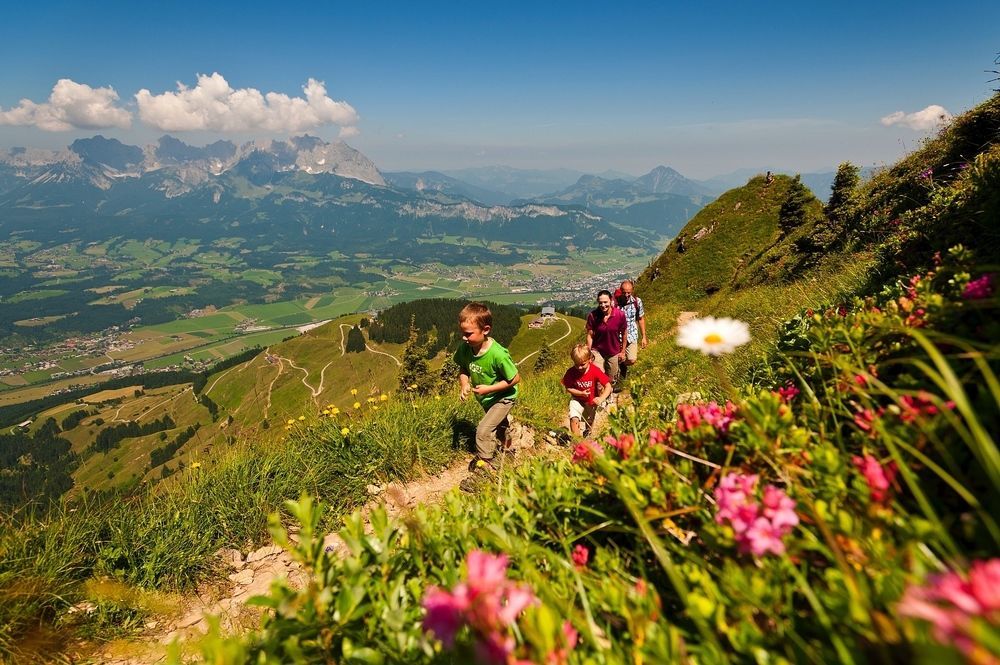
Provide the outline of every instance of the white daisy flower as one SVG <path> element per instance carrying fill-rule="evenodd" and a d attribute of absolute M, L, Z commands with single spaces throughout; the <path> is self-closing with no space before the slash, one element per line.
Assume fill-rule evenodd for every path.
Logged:
<path fill-rule="evenodd" d="M 708 316 L 700 319 L 693 319 L 681 325 L 678 332 L 677 343 L 683 347 L 699 351 L 707 355 L 716 356 L 731 352 L 737 347 L 751 341 L 748 326 L 745 322 L 729 318 L 717 318 Z"/>

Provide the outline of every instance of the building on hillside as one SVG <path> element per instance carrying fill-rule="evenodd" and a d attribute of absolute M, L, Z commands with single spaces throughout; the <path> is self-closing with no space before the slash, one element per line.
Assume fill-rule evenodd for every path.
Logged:
<path fill-rule="evenodd" d="M 528 324 L 530 329 L 536 329 L 544 327 L 545 323 L 545 320 L 539 317 L 534 319 Z"/>
<path fill-rule="evenodd" d="M 554 317 L 556 313 L 554 306 L 543 306 L 541 310 L 541 315 L 543 318 Z"/>

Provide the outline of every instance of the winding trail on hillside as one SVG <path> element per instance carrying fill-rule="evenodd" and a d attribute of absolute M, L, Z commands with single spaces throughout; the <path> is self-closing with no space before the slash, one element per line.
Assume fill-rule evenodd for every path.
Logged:
<path fill-rule="evenodd" d="M 373 348 L 367 342 L 364 347 L 373 353 L 386 356 L 392 359 L 396 363 L 397 367 L 402 367 L 401 361 L 393 355 Z"/>
<path fill-rule="evenodd" d="M 309 384 L 307 380 L 310 374 L 308 370 L 295 364 L 291 359 L 278 356 L 278 358 L 285 361 L 293 368 L 302 372 L 304 375 L 301 380 L 302 384 L 310 391 L 310 395 L 315 404 L 318 406 L 317 397 L 321 391 Z"/>
<path fill-rule="evenodd" d="M 137 417 L 134 421 L 138 422 L 147 416 L 151 414 L 160 407 L 175 400 L 188 391 L 192 390 L 192 386 L 188 386 L 176 394 L 152 406 L 148 410 Z"/>
<path fill-rule="evenodd" d="M 559 338 L 548 344 L 550 347 L 564 339 L 572 333 L 572 327 L 570 323 L 567 319 L 556 316 L 554 318 L 561 321 L 566 324 L 567 332 Z M 523 358 L 515 364 L 519 366 L 524 362 L 541 351 L 541 347 L 539 349 L 523 357 Z"/>
<path fill-rule="evenodd" d="M 272 405 L 272 400 L 271 398 L 274 385 L 283 372 L 283 364 L 280 357 L 276 356 L 278 363 L 278 373 L 272 380 L 268 386 L 266 394 L 266 405 L 264 411 L 264 418 L 267 418 Z M 270 357 L 270 347 L 267 347 L 266 354 Z"/>
<path fill-rule="evenodd" d="M 213 382 L 213 383 L 202 393 L 206 395 L 211 392 L 218 383 L 220 381 L 227 375 L 237 369 L 241 370 L 245 368 L 253 359 L 251 359 L 240 365 L 231 368 L 227 370 L 218 376 Z"/>

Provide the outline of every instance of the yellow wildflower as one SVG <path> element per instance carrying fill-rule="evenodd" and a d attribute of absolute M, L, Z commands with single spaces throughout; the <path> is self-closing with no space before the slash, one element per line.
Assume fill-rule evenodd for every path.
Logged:
<path fill-rule="evenodd" d="M 289 419 L 286 424 L 289 425 L 294 425 L 296 421 L 293 419 Z"/>
<path fill-rule="evenodd" d="M 383 393 L 379 396 L 379 400 L 384 402 L 388 400 L 388 395 L 387 395 Z"/>
<path fill-rule="evenodd" d="M 352 388 L 350 392 L 352 396 L 356 396 L 358 394 L 358 390 L 356 388 Z"/>
<path fill-rule="evenodd" d="M 306 419 L 304 415 L 300 415 L 298 418 L 299 421 L 304 421 Z"/>
<path fill-rule="evenodd" d="M 333 407 L 330 412 L 331 415 L 338 415 L 340 412 L 339 408 L 335 407 Z"/>
<path fill-rule="evenodd" d="M 368 397 L 366 401 L 369 403 L 374 403 L 375 401 L 376 400 L 372 397 Z"/>
<path fill-rule="evenodd" d="M 412 390 L 416 390 L 418 386 L 414 383 L 409 385 L 409 389 Z"/>
<path fill-rule="evenodd" d="M 340 431 L 341 435 L 344 436 L 348 436 L 350 433 L 350 429 L 347 427 L 343 427 Z"/>
<path fill-rule="evenodd" d="M 353 408 L 356 409 L 357 409 L 361 407 L 361 403 L 356 401 L 355 403 L 354 401 Z"/>
<path fill-rule="evenodd" d="M 440 395 L 435 395 L 435 400 L 439 400 L 438 401 L 441 399 Z"/>
<path fill-rule="evenodd" d="M 199 462 L 193 462 L 190 466 L 191 469 L 196 469 L 201 467 L 203 465 Z"/>

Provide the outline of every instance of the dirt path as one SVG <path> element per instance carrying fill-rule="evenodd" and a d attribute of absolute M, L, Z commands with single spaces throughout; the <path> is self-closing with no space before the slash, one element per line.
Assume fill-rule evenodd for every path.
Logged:
<path fill-rule="evenodd" d="M 401 361 L 391 354 L 381 351 L 375 349 L 370 346 L 367 342 L 365 346 L 367 350 L 377 354 L 386 356 L 390 358 L 395 362 L 398 367 L 401 367 L 402 365 Z"/>
<path fill-rule="evenodd" d="M 191 386 L 189 386 L 173 396 L 166 399 L 154 405 L 135 419 L 135 423 L 150 415 L 158 408 L 175 400 L 185 393 L 192 390 Z"/>
<path fill-rule="evenodd" d="M 555 318 L 566 324 L 567 332 L 562 336 L 552 342 L 549 343 L 549 346 L 553 345 L 564 339 L 572 333 L 572 327 L 568 320 L 557 316 Z M 531 357 L 539 353 L 541 349 L 539 349 L 523 357 L 523 358 L 515 364 L 519 366 L 524 362 Z"/>
<path fill-rule="evenodd" d="M 267 419 L 271 406 L 271 396 L 274 385 L 283 372 L 283 364 L 279 356 L 278 358 L 278 373 L 272 380 L 268 386 L 266 397 L 266 405 L 264 411 L 264 418 Z M 265 351 L 266 356 L 270 356 L 270 346 Z"/>
<path fill-rule="evenodd" d="M 101 646 L 100 653 L 93 655 L 94 661 L 111 665 L 149 665 L 165 662 L 167 645 L 176 639 L 187 641 L 196 639 L 207 631 L 206 615 L 221 616 L 223 630 L 229 632 L 243 632 L 259 627 L 260 610 L 247 606 L 247 601 L 254 596 L 268 593 L 273 580 L 284 577 L 295 587 L 302 587 L 308 580 L 308 574 L 279 546 L 267 545 L 245 554 L 236 550 L 221 550 L 216 554 L 229 572 L 227 580 L 199 590 L 198 594 L 181 599 L 172 616 L 161 616 L 147 622 L 145 632 L 136 638 L 112 642 Z M 408 483 L 394 482 L 384 486 L 369 486 L 369 493 L 374 496 L 361 509 L 366 522 L 371 511 L 378 506 L 385 506 L 390 516 L 398 516 L 418 506 L 440 503 L 448 492 L 455 488 L 468 473 L 469 455 L 464 457 L 437 474 L 425 476 Z M 522 460 L 537 453 L 535 432 L 515 422 L 511 429 L 513 449 Z M 324 545 L 332 551 L 342 553 L 345 546 L 335 532 L 324 537 Z"/>

